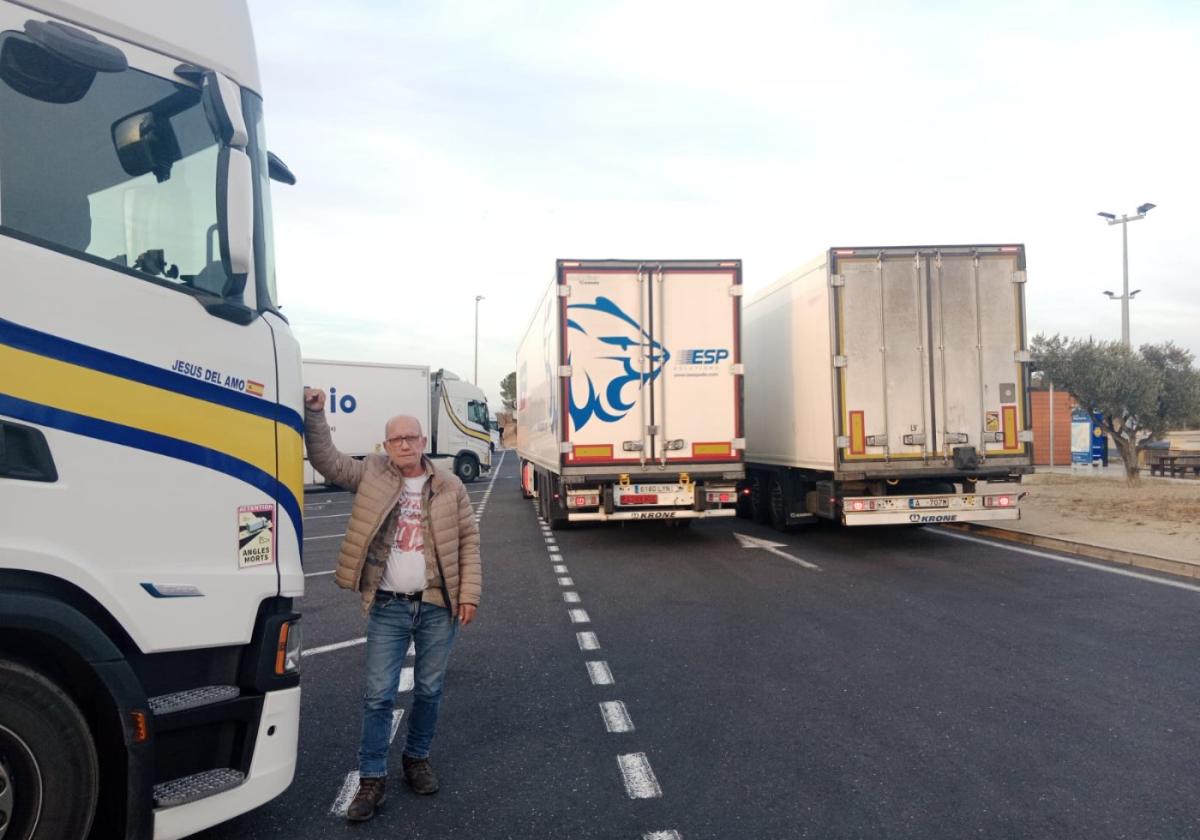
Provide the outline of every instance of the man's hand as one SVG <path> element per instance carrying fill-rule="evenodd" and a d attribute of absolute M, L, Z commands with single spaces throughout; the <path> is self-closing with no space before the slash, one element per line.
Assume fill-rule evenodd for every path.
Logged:
<path fill-rule="evenodd" d="M 458 618 L 461 626 L 465 626 L 471 623 L 475 615 L 477 608 L 475 605 L 467 604 L 460 604 L 458 610 Z"/>
<path fill-rule="evenodd" d="M 313 411 L 323 411 L 326 403 L 326 394 L 324 390 L 305 387 L 303 400 L 306 409 Z"/>

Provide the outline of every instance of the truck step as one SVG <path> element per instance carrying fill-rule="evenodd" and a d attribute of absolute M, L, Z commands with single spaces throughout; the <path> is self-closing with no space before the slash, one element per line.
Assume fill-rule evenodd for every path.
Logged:
<path fill-rule="evenodd" d="M 214 704 L 225 701 L 235 699 L 240 695 L 240 690 L 237 686 L 225 685 L 211 685 L 148 698 L 148 704 L 156 716 L 163 715 Z"/>
<path fill-rule="evenodd" d="M 245 781 L 245 773 L 229 768 L 217 768 L 154 785 L 153 792 L 155 805 L 162 808 L 178 806 L 224 792 L 237 787 Z"/>

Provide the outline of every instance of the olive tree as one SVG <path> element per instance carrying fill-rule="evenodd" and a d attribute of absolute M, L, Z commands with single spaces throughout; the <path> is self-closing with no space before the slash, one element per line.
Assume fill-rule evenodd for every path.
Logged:
<path fill-rule="evenodd" d="M 1043 371 L 1045 378 L 1072 395 L 1082 408 L 1096 416 L 1100 425 L 1111 437 L 1121 454 L 1128 482 L 1133 485 L 1139 481 L 1138 454 L 1148 442 L 1163 437 L 1168 431 L 1187 427 L 1200 421 L 1200 372 L 1192 367 L 1192 353 L 1169 342 L 1155 345 L 1148 344 L 1135 351 L 1116 341 L 1106 342 L 1093 339 L 1069 339 L 1056 334 L 1050 337 L 1038 335 L 1031 344 L 1036 367 Z"/>

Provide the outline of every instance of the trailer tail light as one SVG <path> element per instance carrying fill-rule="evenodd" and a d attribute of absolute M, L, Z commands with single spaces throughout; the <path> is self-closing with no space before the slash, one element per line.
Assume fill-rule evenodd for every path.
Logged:
<path fill-rule="evenodd" d="M 876 510 L 876 504 L 875 500 L 869 499 L 863 499 L 847 499 L 844 504 L 845 510 L 852 512 L 857 512 L 872 511 Z"/>
<path fill-rule="evenodd" d="M 720 490 L 710 490 L 706 492 L 706 498 L 709 503 L 731 503 L 736 501 L 736 492 L 728 489 L 722 489 Z"/>
<path fill-rule="evenodd" d="M 1017 506 L 1017 496 L 1009 494 L 997 495 L 985 496 L 984 501 L 984 506 L 994 508 L 1008 508 Z"/>
<path fill-rule="evenodd" d="M 658 494 L 625 494 L 620 499 L 621 505 L 654 505 L 658 503 Z"/>

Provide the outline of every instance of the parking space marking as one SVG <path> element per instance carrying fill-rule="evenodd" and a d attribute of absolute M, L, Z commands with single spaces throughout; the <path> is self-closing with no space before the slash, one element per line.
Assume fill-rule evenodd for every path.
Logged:
<path fill-rule="evenodd" d="M 366 643 L 366 637 L 361 637 L 337 643 L 303 650 L 301 655 L 304 657 L 361 645 Z"/>

